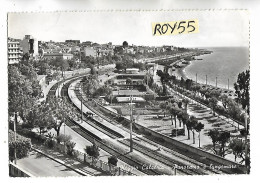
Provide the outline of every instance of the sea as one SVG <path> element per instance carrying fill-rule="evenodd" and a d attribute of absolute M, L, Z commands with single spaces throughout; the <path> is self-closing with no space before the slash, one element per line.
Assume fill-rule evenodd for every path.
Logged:
<path fill-rule="evenodd" d="M 218 47 L 216 48 L 203 48 L 208 50 L 213 51 L 213 53 L 199 56 L 195 59 L 203 59 L 199 60 L 191 61 L 191 64 L 184 68 L 183 73 L 189 78 L 195 81 L 196 79 L 196 72 L 197 74 L 197 82 L 205 84 L 206 82 L 206 74 L 207 76 L 207 84 L 211 85 L 216 86 L 216 79 L 218 87 L 228 89 L 228 82 L 229 84 L 229 89 L 234 90 L 234 84 L 237 80 L 238 74 L 244 71 L 249 69 L 249 48 L 245 47 Z"/>

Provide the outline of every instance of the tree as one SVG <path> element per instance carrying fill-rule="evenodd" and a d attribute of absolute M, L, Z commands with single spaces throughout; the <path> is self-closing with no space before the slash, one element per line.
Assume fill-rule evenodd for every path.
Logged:
<path fill-rule="evenodd" d="M 58 137 L 60 134 L 60 130 L 62 125 L 65 121 L 69 117 L 73 118 L 76 117 L 76 116 L 73 109 L 72 108 L 68 103 L 65 98 L 61 99 L 62 98 L 52 98 L 49 102 L 48 107 L 49 105 L 50 115 L 53 117 L 49 119 L 53 119 L 52 122 L 51 126 L 56 132 Z"/>
<path fill-rule="evenodd" d="M 182 101 L 182 102 L 184 105 L 186 113 L 187 113 L 187 112 L 189 101 L 187 98 L 184 98 Z"/>
<path fill-rule="evenodd" d="M 8 109 L 9 115 L 14 115 L 15 119 L 15 123 L 17 123 L 17 119 L 19 115 L 23 120 L 33 106 L 38 96 L 36 90 L 34 90 L 32 81 L 35 78 L 31 78 L 31 80 L 27 77 L 26 76 L 21 74 L 20 70 L 15 66 L 9 66 L 8 69 Z"/>
<path fill-rule="evenodd" d="M 92 146 L 86 146 L 85 150 L 87 154 L 96 158 L 100 157 L 99 156 L 99 147 L 96 145 L 95 141 L 94 141 Z"/>
<path fill-rule="evenodd" d="M 189 121 L 189 116 L 186 112 L 182 112 L 181 115 L 181 120 L 183 124 L 183 125 L 184 135 L 185 133 L 185 125 L 187 128 L 187 124 Z"/>
<path fill-rule="evenodd" d="M 69 141 L 67 142 L 66 143 L 67 154 L 70 156 L 73 156 L 74 152 L 74 148 L 76 144 L 75 142 Z"/>
<path fill-rule="evenodd" d="M 174 117 L 175 127 L 175 129 L 177 125 L 175 124 L 177 123 L 176 120 L 177 116 L 180 111 L 175 105 L 168 105 L 169 107 L 168 108 L 170 115 L 171 113 L 171 117 L 172 125 L 173 125 L 172 115 Z"/>
<path fill-rule="evenodd" d="M 54 124 L 54 119 L 51 113 L 48 103 L 42 102 L 41 104 L 37 105 L 37 104 L 31 109 L 26 117 L 26 121 L 24 121 L 28 124 L 27 127 L 29 126 L 31 128 L 39 128 L 40 133 L 41 134 L 47 131 L 44 129 L 51 129 L 52 127 L 53 122 Z"/>
<path fill-rule="evenodd" d="M 227 106 L 230 100 L 229 99 L 227 95 L 222 95 L 221 97 L 221 101 L 224 108 L 227 109 Z"/>
<path fill-rule="evenodd" d="M 123 43 L 123 48 L 127 48 L 128 47 L 128 43 L 129 42 L 125 41 Z"/>
<path fill-rule="evenodd" d="M 40 59 L 39 64 L 38 66 L 39 70 L 38 74 L 43 75 L 47 75 L 50 68 L 49 63 L 48 65 L 47 61 L 43 60 L 41 60 Z"/>
<path fill-rule="evenodd" d="M 250 71 L 248 70 L 244 71 L 246 72 L 239 73 L 236 84 L 235 82 L 234 85 L 234 87 L 236 91 L 234 92 L 237 94 L 239 102 L 242 104 L 242 108 L 245 109 L 247 106 L 247 113 L 249 114 L 249 97 L 250 79 Z"/>
<path fill-rule="evenodd" d="M 245 143 L 241 140 L 243 139 L 234 139 L 230 142 L 229 147 L 231 150 L 232 148 L 232 153 L 233 153 L 235 157 L 235 162 L 237 158 L 238 157 L 244 159 L 246 159 L 243 156 L 243 155 L 245 151 Z"/>
<path fill-rule="evenodd" d="M 240 108 L 236 102 L 232 100 L 230 100 L 227 104 L 227 109 L 228 113 L 232 118 L 237 119 L 238 119 L 241 113 L 241 109 Z"/>
<path fill-rule="evenodd" d="M 115 68 L 118 70 L 122 70 L 126 68 L 125 67 L 122 61 L 117 61 L 116 64 Z M 121 57 L 120 56 L 120 58 L 121 58 Z"/>
<path fill-rule="evenodd" d="M 117 166 L 117 164 L 118 160 L 116 156 L 112 156 L 108 157 L 108 164 L 111 165 Z"/>
<path fill-rule="evenodd" d="M 209 99 L 209 105 L 211 108 L 213 112 L 214 117 L 215 115 L 215 109 L 217 105 L 218 101 L 215 97 L 213 97 Z"/>
<path fill-rule="evenodd" d="M 132 79 L 129 77 L 127 78 L 126 79 L 126 85 L 132 85 L 133 83 Z"/>
<path fill-rule="evenodd" d="M 195 144 L 195 129 L 198 123 L 198 120 L 193 116 L 191 116 L 190 119 L 191 124 L 191 128 L 193 136 L 193 144 Z"/>
<path fill-rule="evenodd" d="M 87 77 L 87 81 L 86 79 L 83 83 L 82 81 L 83 85 L 83 90 L 85 94 L 89 97 L 91 97 L 95 94 L 97 90 L 100 86 L 99 87 L 99 83 L 96 77 L 96 76 L 91 75 Z"/>
<path fill-rule="evenodd" d="M 194 128 L 199 134 L 199 149 L 200 147 L 200 133 L 203 128 L 204 128 L 204 124 L 203 124 L 200 122 L 198 122 Z"/>
<path fill-rule="evenodd" d="M 165 111 L 167 108 L 168 102 L 161 102 L 159 105 L 161 109 L 162 109 L 164 113 L 164 118 L 165 116 Z"/>
<path fill-rule="evenodd" d="M 219 141 L 221 145 L 219 155 L 221 155 L 223 158 L 226 154 L 224 153 L 226 152 L 225 147 L 226 143 L 229 141 L 230 137 L 230 132 L 227 132 L 225 131 L 220 133 L 218 141 Z"/>
<path fill-rule="evenodd" d="M 216 148 L 216 144 L 218 140 L 219 132 L 218 130 L 214 129 L 212 130 L 210 130 L 208 134 L 210 137 L 212 141 L 213 145 L 213 150 L 216 155 L 217 153 Z"/>
<path fill-rule="evenodd" d="M 91 75 L 96 75 L 98 72 L 94 66 L 93 64 L 89 64 L 90 72 Z"/>
<path fill-rule="evenodd" d="M 224 157 L 226 154 L 227 149 L 225 149 L 225 146 L 228 141 L 229 141 L 230 137 L 230 132 L 222 131 L 221 132 L 215 129 L 214 130 L 210 130 L 208 135 L 211 137 L 213 144 L 213 152 L 218 155 Z M 218 142 L 219 144 L 219 150 L 217 150 L 216 145 Z"/>

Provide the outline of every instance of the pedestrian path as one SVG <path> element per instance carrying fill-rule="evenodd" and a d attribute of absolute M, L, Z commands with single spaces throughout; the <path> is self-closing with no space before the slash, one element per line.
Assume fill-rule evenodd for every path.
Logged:
<path fill-rule="evenodd" d="M 78 173 L 79 174 L 86 176 L 93 176 L 104 175 L 104 173 L 100 171 L 78 161 L 69 156 L 59 152 L 53 149 L 46 148 L 45 146 L 36 146 L 38 151 L 39 150 L 43 153 L 35 152 L 40 156 L 45 156 L 42 154 L 45 154 L 51 158 L 49 159 L 54 159 L 61 164 L 65 164 L 68 169 L 72 169 Z"/>
<path fill-rule="evenodd" d="M 35 152 L 30 152 L 28 157 L 21 159 L 17 160 L 17 163 L 18 167 L 36 177 L 60 177 L 77 176 L 81 176 L 78 172 L 74 171 L 63 165 L 47 157 Z"/>

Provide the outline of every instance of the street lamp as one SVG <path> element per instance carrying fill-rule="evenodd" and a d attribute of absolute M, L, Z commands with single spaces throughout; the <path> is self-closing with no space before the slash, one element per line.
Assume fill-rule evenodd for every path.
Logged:
<path fill-rule="evenodd" d="M 14 142 L 15 140 L 14 149 L 14 162 L 16 165 L 17 161 L 16 150 L 16 120 L 15 118 L 14 120 Z M 14 111 L 14 116 L 16 119 L 16 114 L 17 115 Z"/>
<path fill-rule="evenodd" d="M 248 152 L 247 139 L 247 135 L 248 131 L 247 126 L 247 108 L 246 106 L 244 115 L 245 121 L 245 161 L 246 169 L 247 173 L 246 171 L 247 175 L 249 172 L 249 168 L 247 164 L 248 158 Z"/>
<path fill-rule="evenodd" d="M 66 149 L 65 138 L 65 125 L 66 127 L 65 121 L 63 125 L 64 127 L 64 153 L 66 153 Z"/>

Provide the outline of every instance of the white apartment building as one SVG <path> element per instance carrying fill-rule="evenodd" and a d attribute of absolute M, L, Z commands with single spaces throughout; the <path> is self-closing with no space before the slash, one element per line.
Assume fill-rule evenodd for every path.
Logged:
<path fill-rule="evenodd" d="M 20 45 L 19 41 L 15 41 L 15 40 L 8 39 L 8 63 L 10 64 L 19 63 L 20 59 L 21 61 L 22 55 L 23 53 L 21 48 Z"/>

